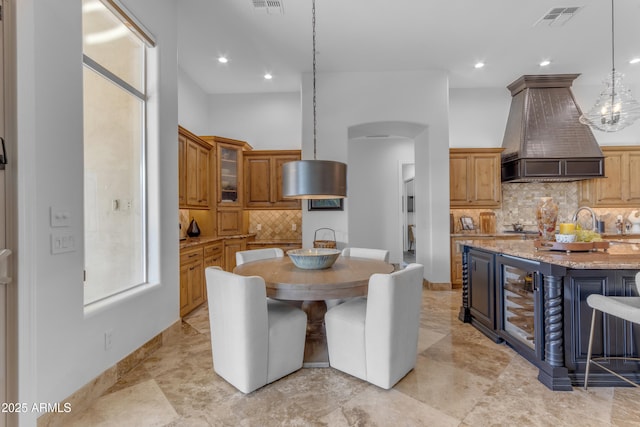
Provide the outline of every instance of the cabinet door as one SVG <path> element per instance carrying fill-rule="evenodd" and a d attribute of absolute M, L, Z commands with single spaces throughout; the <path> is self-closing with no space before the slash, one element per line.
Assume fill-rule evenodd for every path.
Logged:
<path fill-rule="evenodd" d="M 469 158 L 465 155 L 454 155 L 452 154 L 450 158 L 450 202 L 451 206 L 469 206 L 469 194 L 467 184 L 470 178 L 469 173 Z"/>
<path fill-rule="evenodd" d="M 564 299 L 565 325 L 565 365 L 571 370 L 584 372 L 586 365 L 591 320 L 593 311 L 586 302 L 587 297 L 592 294 L 598 294 L 612 296 L 638 296 L 635 286 L 635 271 L 619 270 L 615 271 L 607 270 L 572 270 L 565 279 Z M 639 357 L 639 350 L 637 344 L 640 340 L 640 326 L 602 313 L 596 312 L 593 348 L 592 353 L 594 357 L 613 356 Z M 640 367 L 640 363 L 626 362 L 619 361 L 614 359 L 602 364 L 618 372 L 637 372 Z M 598 370 L 591 371 L 597 375 L 590 379 L 590 383 L 596 384 Z"/>
<path fill-rule="evenodd" d="M 495 297 L 494 266 L 493 255 L 481 251 L 471 250 L 468 255 L 469 277 L 469 298 L 470 310 L 472 317 L 486 326 L 491 329 L 495 329 Z"/>
<path fill-rule="evenodd" d="M 608 153 L 604 160 L 606 178 L 596 180 L 595 190 L 596 192 L 595 199 L 595 203 L 601 205 L 616 205 L 621 203 L 624 199 L 623 191 L 624 173 L 624 152 Z"/>
<path fill-rule="evenodd" d="M 198 144 L 196 164 L 195 166 L 197 171 L 197 180 L 195 184 L 197 191 L 197 199 L 196 206 L 201 207 L 209 207 L 210 158 L 209 157 L 210 150 Z"/>
<path fill-rule="evenodd" d="M 186 151 L 186 166 L 187 170 L 186 177 L 186 193 L 187 205 L 195 207 L 208 207 L 209 203 L 208 196 L 209 198 L 209 150 L 201 145 L 191 140 L 187 140 Z"/>
<path fill-rule="evenodd" d="M 236 266 L 236 252 L 246 250 L 246 239 L 230 239 L 224 241 L 224 250 L 225 270 L 231 272 Z"/>
<path fill-rule="evenodd" d="M 238 207 L 242 206 L 242 202 L 239 190 L 242 188 L 242 173 L 241 169 L 242 163 L 242 149 L 233 145 L 220 142 L 217 142 L 217 149 L 218 173 L 218 203 L 227 206 L 231 206 Z"/>
<path fill-rule="evenodd" d="M 489 155 L 474 155 L 472 158 L 472 170 L 473 184 L 471 196 L 474 204 L 489 206 L 493 204 L 499 204 L 501 201 L 500 157 L 493 154 Z"/>
<path fill-rule="evenodd" d="M 178 138 L 179 153 L 178 156 L 178 170 L 179 184 L 178 188 L 179 192 L 179 206 L 181 207 L 185 206 L 187 202 L 186 191 L 186 180 L 187 182 L 186 173 L 186 146 L 187 144 L 186 137 L 179 135 Z"/>
<path fill-rule="evenodd" d="M 189 294 L 188 290 L 190 285 L 189 281 L 190 279 L 189 271 L 190 267 L 190 263 L 185 265 L 180 265 L 180 290 L 179 307 L 180 317 L 184 316 L 185 314 L 189 312 L 190 302 Z"/>
<path fill-rule="evenodd" d="M 251 156 L 246 156 L 244 160 L 245 200 L 245 206 L 257 208 L 264 207 L 271 207 L 272 203 L 272 181 L 271 177 L 272 165 L 272 159 L 268 156 L 261 157 Z"/>
<path fill-rule="evenodd" d="M 628 157 L 628 178 L 626 185 L 628 189 L 627 198 L 627 202 L 631 205 L 637 206 L 640 202 L 640 152 L 629 152 Z"/>
<path fill-rule="evenodd" d="M 217 212 L 217 233 L 221 236 L 226 236 L 242 234 L 243 226 L 243 215 L 241 209 L 219 209 Z"/>
<path fill-rule="evenodd" d="M 205 297 L 204 274 L 203 263 L 200 259 L 191 265 L 189 269 L 189 281 L 190 286 L 189 290 L 190 294 L 190 305 L 192 310 L 201 304 L 205 301 Z"/>
<path fill-rule="evenodd" d="M 301 200 L 292 199 L 287 199 L 283 197 L 282 192 L 283 176 L 282 167 L 285 163 L 300 160 L 300 156 L 275 156 L 273 164 L 273 182 L 272 187 L 273 201 L 277 208 L 296 209 L 301 209 Z"/>

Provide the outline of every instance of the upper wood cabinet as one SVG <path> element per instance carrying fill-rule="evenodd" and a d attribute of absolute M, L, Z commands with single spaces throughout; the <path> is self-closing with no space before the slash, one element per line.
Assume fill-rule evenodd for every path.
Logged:
<path fill-rule="evenodd" d="M 301 204 L 299 200 L 286 199 L 282 197 L 282 164 L 302 159 L 300 150 L 265 150 L 263 151 L 249 151 L 244 153 L 244 208 L 249 209 L 301 209 Z"/>
<path fill-rule="evenodd" d="M 487 148 L 467 149 L 451 148 L 450 153 L 450 208 L 457 208 L 497 208 L 501 206 L 501 156 L 502 148 Z"/>
<path fill-rule="evenodd" d="M 206 209 L 209 208 L 210 200 L 209 196 L 210 192 L 211 172 L 210 174 L 211 159 L 210 155 L 211 147 L 209 144 L 187 130 L 179 126 L 178 131 L 178 136 L 179 154 L 178 158 L 179 164 L 179 207 L 184 208 Z"/>
<path fill-rule="evenodd" d="M 581 191 L 580 204 L 595 207 L 620 207 L 633 206 L 637 207 L 640 203 L 640 146 L 601 146 L 604 157 L 604 171 L 606 177 L 581 181 L 580 186 Z"/>
<path fill-rule="evenodd" d="M 218 204 L 218 208 L 225 207 L 242 207 L 243 169 L 243 152 L 252 148 L 249 144 L 244 141 L 237 140 L 216 136 L 201 136 L 202 139 L 216 148 L 216 199 Z"/>

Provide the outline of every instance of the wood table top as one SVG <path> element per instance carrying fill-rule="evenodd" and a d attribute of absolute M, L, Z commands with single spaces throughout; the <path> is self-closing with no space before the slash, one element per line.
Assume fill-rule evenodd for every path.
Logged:
<path fill-rule="evenodd" d="M 361 258 L 340 256 L 331 268 L 320 270 L 307 270 L 296 267 L 288 256 L 280 258 L 274 258 L 246 263 L 236 267 L 234 273 L 245 276 L 260 276 L 265 280 L 268 296 L 273 298 L 290 300 L 307 301 L 354 297 L 367 294 L 369 277 L 374 273 L 391 273 L 394 269 L 393 265 L 380 261 Z"/>

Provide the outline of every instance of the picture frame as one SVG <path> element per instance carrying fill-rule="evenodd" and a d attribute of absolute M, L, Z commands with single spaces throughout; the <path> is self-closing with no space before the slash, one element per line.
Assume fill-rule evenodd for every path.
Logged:
<path fill-rule="evenodd" d="M 460 217 L 460 220 L 462 227 L 463 230 L 474 230 L 474 226 L 473 219 L 470 217 L 462 216 L 464 217 Z"/>
<path fill-rule="evenodd" d="M 335 199 L 312 199 L 308 200 L 308 211 L 344 211 L 343 198 L 337 198 Z"/>

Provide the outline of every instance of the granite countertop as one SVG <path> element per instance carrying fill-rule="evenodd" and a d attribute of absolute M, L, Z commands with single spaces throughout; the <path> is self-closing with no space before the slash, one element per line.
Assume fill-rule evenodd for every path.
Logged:
<path fill-rule="evenodd" d="M 270 240 L 256 240 L 249 242 L 252 245 L 276 245 L 280 244 L 285 245 L 293 244 L 302 245 L 302 241 L 299 239 L 272 239 Z"/>
<path fill-rule="evenodd" d="M 640 270 L 640 239 L 633 239 L 616 241 L 610 240 L 610 246 L 606 251 L 600 250 L 592 252 L 575 252 L 567 253 L 563 251 L 554 251 L 543 249 L 535 249 L 533 240 L 470 240 L 460 243 L 473 247 L 496 253 L 563 266 L 574 269 L 623 269 Z"/>
<path fill-rule="evenodd" d="M 194 237 L 188 237 L 187 239 L 179 241 L 180 249 L 188 248 L 204 244 L 209 243 L 226 240 L 226 239 L 241 238 L 246 238 L 251 237 L 256 235 L 254 232 L 249 234 L 244 234 L 229 236 L 203 236 L 192 238 Z"/>

